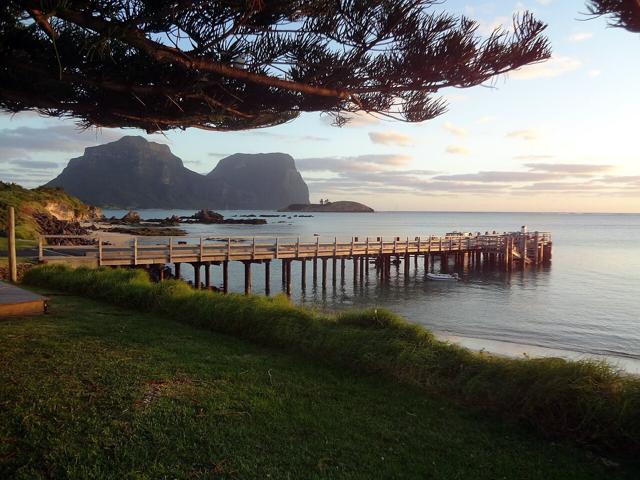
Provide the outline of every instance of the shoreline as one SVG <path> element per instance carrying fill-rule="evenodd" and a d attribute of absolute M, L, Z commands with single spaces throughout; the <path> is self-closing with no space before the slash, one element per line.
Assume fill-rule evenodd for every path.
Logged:
<path fill-rule="evenodd" d="M 562 349 L 490 339 L 462 336 L 440 331 L 433 331 L 434 335 L 440 340 L 469 349 L 475 352 L 482 353 L 508 358 L 546 358 L 555 357 L 573 361 L 587 360 L 604 361 L 613 367 L 633 376 L 640 376 L 640 359 L 617 356 L 580 352 L 568 349 Z"/>

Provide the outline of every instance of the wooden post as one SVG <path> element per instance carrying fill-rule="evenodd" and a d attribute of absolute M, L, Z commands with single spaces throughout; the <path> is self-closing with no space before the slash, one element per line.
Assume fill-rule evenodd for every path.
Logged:
<path fill-rule="evenodd" d="M 334 254 L 332 261 L 332 286 L 335 287 L 337 282 L 337 259 L 335 256 L 335 251 Z"/>
<path fill-rule="evenodd" d="M 9 278 L 10 282 L 17 282 L 17 259 L 16 252 L 15 229 L 15 212 L 14 207 L 8 207 L 8 222 L 7 226 L 8 240 L 8 256 Z"/>
<path fill-rule="evenodd" d="M 98 265 L 102 267 L 102 240 L 100 236 L 97 238 L 98 244 Z M 42 249 L 42 237 L 40 237 L 40 249 Z M 42 254 L 40 254 L 40 257 L 42 257 Z"/>
<path fill-rule="evenodd" d="M 353 257 L 353 269 L 354 279 L 354 283 L 357 283 L 358 273 L 358 259 L 357 257 Z"/>
<path fill-rule="evenodd" d="M 137 249 L 137 237 L 134 237 L 133 244 L 133 264 L 136 265 L 137 265 L 137 256 L 138 258 Z"/>
<path fill-rule="evenodd" d="M 227 260 L 223 261 L 223 293 L 228 293 L 229 279 L 228 272 L 228 268 L 229 262 L 230 261 Z"/>
<path fill-rule="evenodd" d="M 535 235 L 535 241 L 534 260 L 534 265 L 538 266 L 540 254 L 539 250 L 539 241 L 540 239 L 539 234 L 536 230 Z"/>
<path fill-rule="evenodd" d="M 362 256 L 359 257 L 360 261 L 360 268 L 359 272 L 360 280 L 361 285 L 364 285 L 364 269 L 365 271 L 364 262 L 364 257 Z"/>
<path fill-rule="evenodd" d="M 286 265 L 286 294 L 290 296 L 291 294 L 291 266 L 292 260 L 287 260 Z"/>
<path fill-rule="evenodd" d="M 287 277 L 286 260 L 287 259 L 282 259 L 281 262 L 281 273 L 282 285 L 283 289 L 285 289 Z"/>
<path fill-rule="evenodd" d="M 324 289 L 326 288 L 327 272 L 327 258 L 323 257 L 321 260 L 322 260 L 322 288 Z"/>
<path fill-rule="evenodd" d="M 244 261 L 244 294 L 247 295 L 251 293 L 251 262 L 249 261 Z"/>
<path fill-rule="evenodd" d="M 201 263 L 197 262 L 196 263 L 192 263 L 192 265 L 194 269 L 194 288 L 196 289 L 200 289 L 201 287 Z"/>
<path fill-rule="evenodd" d="M 175 272 L 174 274 L 175 278 L 179 280 L 181 277 L 181 264 L 182 263 L 178 262 L 176 263 L 175 264 Z"/>
<path fill-rule="evenodd" d="M 270 260 L 266 260 L 265 263 L 265 293 L 267 296 L 270 295 Z"/>
<path fill-rule="evenodd" d="M 204 263 L 205 271 L 205 287 L 208 289 L 212 288 L 211 287 L 211 264 L 210 262 L 206 262 Z"/>
<path fill-rule="evenodd" d="M 341 259 L 341 284 L 344 285 L 345 281 L 345 259 L 343 256 Z"/>
<path fill-rule="evenodd" d="M 306 290 L 306 259 L 302 259 L 301 262 L 301 286 L 302 290 Z"/>
<path fill-rule="evenodd" d="M 317 264 L 318 258 L 316 257 L 318 256 L 314 257 L 312 262 L 313 284 L 314 286 L 317 285 Z"/>
<path fill-rule="evenodd" d="M 404 274 L 407 279 L 410 275 L 410 257 L 409 253 L 405 253 L 404 258 Z"/>

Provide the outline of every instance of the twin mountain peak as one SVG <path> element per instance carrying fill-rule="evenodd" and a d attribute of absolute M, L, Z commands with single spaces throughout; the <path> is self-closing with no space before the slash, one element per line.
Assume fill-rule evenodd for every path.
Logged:
<path fill-rule="evenodd" d="M 203 208 L 226 209 L 279 209 L 291 204 L 309 204 L 309 190 L 290 155 L 282 153 L 248 154 L 234 154 L 220 160 L 213 170 L 205 175 L 187 169 L 180 158 L 173 154 L 167 145 L 151 142 L 139 136 L 126 136 L 114 142 L 86 148 L 83 156 L 71 160 L 59 176 L 49 182 L 46 186 L 62 187 L 67 192 L 92 205 L 116 208 L 198 209 Z"/>

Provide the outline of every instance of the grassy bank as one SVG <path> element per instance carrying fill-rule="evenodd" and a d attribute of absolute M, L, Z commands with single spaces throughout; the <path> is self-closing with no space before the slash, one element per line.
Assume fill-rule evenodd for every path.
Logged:
<path fill-rule="evenodd" d="M 0 478 L 30 479 L 41 478 L 179 478 L 183 479 L 228 478 L 315 478 L 546 479 L 638 479 L 638 468 L 623 462 L 619 467 L 602 458 L 565 445 L 544 442 L 525 431 L 485 415 L 476 414 L 430 396 L 419 388 L 403 385 L 375 374 L 366 374 L 307 360 L 303 357 L 174 322 L 157 315 L 138 312 L 76 297 L 52 295 L 50 290 L 43 291 L 51 296 L 50 314 L 44 317 L 4 320 L 0 324 Z"/>
<path fill-rule="evenodd" d="M 383 310 L 370 310 L 330 316 L 293 306 L 284 298 L 247 297 L 194 291 L 181 282 L 150 283 L 144 272 L 134 270 L 88 269 L 73 270 L 62 266 L 45 266 L 28 271 L 24 281 L 32 285 L 55 288 L 145 311 L 149 311 L 196 326 L 250 340 L 259 344 L 300 353 L 328 364 L 376 374 L 440 394 L 459 402 L 520 421 L 550 437 L 565 438 L 600 448 L 635 454 L 640 444 L 640 381 L 623 376 L 601 363 L 585 362 L 570 362 L 559 359 L 514 360 L 480 355 L 436 340 L 430 333 Z"/>
<path fill-rule="evenodd" d="M 92 208 L 78 199 L 65 193 L 62 189 L 41 187 L 33 189 L 27 189 L 15 184 L 0 182 L 0 237 L 6 237 L 7 207 L 14 207 L 16 211 L 16 239 L 36 240 L 39 230 L 37 223 L 33 217 L 33 212 L 47 213 L 47 206 L 55 208 L 70 215 L 80 217 L 88 215 Z"/>

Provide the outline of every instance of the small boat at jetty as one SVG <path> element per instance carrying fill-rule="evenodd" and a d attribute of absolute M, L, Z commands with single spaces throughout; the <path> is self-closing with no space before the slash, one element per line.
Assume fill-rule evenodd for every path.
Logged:
<path fill-rule="evenodd" d="M 457 281 L 460 279 L 458 274 L 457 273 L 451 274 L 445 274 L 427 273 L 426 277 L 430 280 L 437 281 Z"/>

